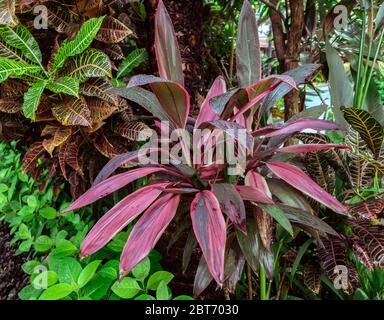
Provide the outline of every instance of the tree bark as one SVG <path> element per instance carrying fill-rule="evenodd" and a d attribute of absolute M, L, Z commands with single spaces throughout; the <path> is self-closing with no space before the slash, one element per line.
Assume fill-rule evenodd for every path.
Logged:
<path fill-rule="evenodd" d="M 203 0 L 163 0 L 173 22 L 179 45 L 183 64 L 183 69 L 185 76 L 185 86 L 191 96 L 191 100 L 192 110 L 196 110 L 196 107 L 198 94 L 203 94 L 204 88 L 204 54 L 203 21 L 204 5 Z M 150 33 L 149 38 L 151 47 L 150 50 L 152 57 L 152 62 L 154 69 L 156 65 L 153 47 L 154 34 L 153 29 L 155 11 L 159 0 L 146 0 L 145 4 L 149 19 Z"/>
<path fill-rule="evenodd" d="M 281 71 L 284 72 L 291 70 L 299 66 L 299 58 L 301 50 L 301 39 L 303 34 L 305 19 L 305 12 L 304 1 L 300 0 L 285 1 L 290 13 L 290 19 L 286 18 L 284 22 L 280 15 L 275 11 L 271 9 L 269 13 L 272 25 L 276 55 L 280 65 Z M 293 91 L 285 96 L 285 120 L 289 119 L 294 115 L 302 111 L 304 106 L 301 102 L 300 96 L 298 91 Z M 271 0 L 270 3 L 276 7 L 277 3 L 277 0 Z"/>

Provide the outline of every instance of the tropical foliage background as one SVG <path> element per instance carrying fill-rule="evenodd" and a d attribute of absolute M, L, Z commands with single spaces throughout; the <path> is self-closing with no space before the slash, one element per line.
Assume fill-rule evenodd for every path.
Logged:
<path fill-rule="evenodd" d="M 45 300 L 184 300 L 189 299 L 308 300 L 331 299 L 382 300 L 384 296 L 384 192 L 383 188 L 384 160 L 384 5 L 379 1 L 272 0 L 266 1 L 221 0 L 97 1 L 70 0 L 63 4 L 48 0 L 0 0 L 0 299 Z M 245 149 L 246 164 L 243 172 L 236 177 L 226 174 L 233 164 L 195 164 L 191 162 L 141 166 L 138 162 L 139 150 L 160 129 L 159 120 L 167 120 L 171 129 L 184 129 L 191 138 L 198 128 L 216 129 L 225 133 L 241 129 L 247 130 Z M 200 145 L 209 145 L 211 136 L 201 136 Z M 164 152 L 148 149 L 149 154 Z"/>

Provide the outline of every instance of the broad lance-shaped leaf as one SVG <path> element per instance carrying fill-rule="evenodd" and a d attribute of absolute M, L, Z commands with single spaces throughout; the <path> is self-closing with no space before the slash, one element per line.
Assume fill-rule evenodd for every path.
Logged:
<path fill-rule="evenodd" d="M 244 203 L 238 192 L 234 186 L 230 184 L 223 183 L 221 184 L 213 184 L 211 187 L 212 191 L 219 202 L 222 212 L 227 215 L 233 224 L 242 231 L 246 233 L 246 213 Z"/>
<path fill-rule="evenodd" d="M 111 63 L 108 56 L 102 52 L 98 50 L 94 49 L 89 49 L 81 54 L 76 56 L 68 61 L 68 64 L 65 70 L 65 75 L 76 79 L 80 82 L 83 82 L 89 78 L 94 78 L 111 77 L 112 68 Z"/>
<path fill-rule="evenodd" d="M 15 0 L 3 0 L 1 1 L 0 2 L 0 24 L 3 25 L 9 25 L 12 27 L 16 26 L 19 22 L 18 19 L 15 14 Z"/>
<path fill-rule="evenodd" d="M 18 25 L 17 27 L 13 28 L 6 26 L 0 26 L 0 36 L 6 43 L 15 48 L 20 50 L 25 57 L 33 63 L 40 66 L 41 68 L 42 56 L 38 43 L 28 29 L 22 25 Z"/>
<path fill-rule="evenodd" d="M 170 121 L 174 124 L 176 128 L 185 128 L 190 108 L 190 96 L 184 87 L 177 83 L 162 79 L 154 76 L 139 75 L 131 78 L 127 88 L 149 85 L 160 103 L 162 112 L 166 114 Z"/>
<path fill-rule="evenodd" d="M 77 79 L 69 77 L 62 77 L 57 80 L 49 83 L 48 82 L 47 89 L 48 89 L 55 93 L 62 93 L 78 97 L 79 91 L 79 82 Z"/>
<path fill-rule="evenodd" d="M 319 202 L 328 207 L 339 214 L 348 215 L 348 211 L 346 207 L 342 205 L 339 201 L 325 191 L 310 178 L 300 169 L 293 165 L 287 163 L 279 162 L 268 162 L 266 165 L 275 175 L 303 193 Z"/>
<path fill-rule="evenodd" d="M 122 173 L 114 176 L 92 187 L 85 193 L 81 196 L 69 207 L 64 211 L 64 213 L 82 208 L 97 201 L 122 188 L 127 185 L 136 180 L 154 173 L 164 171 L 168 171 L 163 168 L 156 167 L 154 168 L 141 168 Z"/>
<path fill-rule="evenodd" d="M 259 203 L 270 204 L 274 204 L 273 200 L 261 189 L 255 188 L 257 187 L 236 185 L 235 187 L 244 201 L 251 201 Z"/>
<path fill-rule="evenodd" d="M 265 136 L 263 137 L 268 138 L 273 137 L 281 135 L 288 135 L 296 133 L 304 130 L 309 129 L 320 131 L 325 130 L 343 130 L 343 127 L 335 123 L 329 121 L 317 119 L 307 118 L 302 118 L 292 122 L 279 125 L 271 125 L 255 131 L 253 132 L 253 136 L 256 137 Z"/>
<path fill-rule="evenodd" d="M 243 253 L 248 264 L 249 264 L 253 271 L 257 273 L 261 264 L 263 266 L 269 279 L 272 279 L 274 272 L 274 257 L 273 253 L 265 248 L 260 237 L 259 231 L 257 225 L 255 216 L 252 211 L 252 214 L 247 215 L 247 234 L 245 235 L 237 230 L 236 231 L 236 236 L 240 247 Z M 253 210 L 257 210 L 256 206 Z"/>
<path fill-rule="evenodd" d="M 103 78 L 95 78 L 81 84 L 79 91 L 82 95 L 90 97 L 96 97 L 105 101 L 111 105 L 119 106 L 119 98 L 108 91 L 112 89 L 110 82 Z"/>
<path fill-rule="evenodd" d="M 44 137 L 50 136 L 50 138 L 46 139 L 44 139 L 43 144 L 44 147 L 51 156 L 52 156 L 53 152 L 55 148 L 61 145 L 71 136 L 72 130 L 70 127 L 47 125 L 43 130 L 41 136 Z"/>
<path fill-rule="evenodd" d="M 199 128 L 204 122 L 214 121 L 219 119 L 219 115 L 214 112 L 212 107 L 211 100 L 213 98 L 219 96 L 223 94 L 227 91 L 227 86 L 224 78 L 220 76 L 216 78 L 204 101 L 200 107 L 200 111 L 195 124 L 195 129 Z"/>
<path fill-rule="evenodd" d="M 342 107 L 341 109 L 347 122 L 351 125 L 353 129 L 357 131 L 361 137 L 365 142 L 376 158 L 379 156 L 384 137 L 384 131 L 382 127 L 378 121 L 367 111 L 355 108 L 350 108 Z"/>
<path fill-rule="evenodd" d="M 142 188 L 131 194 L 122 200 L 103 216 L 94 226 L 88 234 L 81 245 L 80 251 L 81 257 L 89 256 L 107 244 L 113 237 L 130 223 L 134 219 L 147 209 L 160 195 L 168 184 L 169 183 L 160 183 Z"/>
<path fill-rule="evenodd" d="M 167 227 L 174 217 L 178 208 L 180 200 L 180 195 L 168 194 L 159 199 L 150 206 L 137 222 L 131 232 L 128 239 L 121 256 L 120 267 L 120 278 L 124 277 L 127 274 L 141 261 L 146 257 L 155 246 Z"/>
<path fill-rule="evenodd" d="M 63 102 L 56 107 L 52 108 L 52 112 L 55 118 L 62 124 L 67 126 L 70 125 L 91 126 L 91 118 L 90 120 L 91 113 L 86 104 L 84 98 L 77 99 L 73 99 L 67 100 Z"/>
<path fill-rule="evenodd" d="M 224 281 L 224 258 L 226 239 L 226 224 L 220 208 L 220 204 L 214 194 L 210 191 L 205 190 L 197 194 L 191 205 L 191 216 L 193 228 L 195 234 L 198 242 L 202 250 L 210 272 L 215 280 L 220 285 L 222 285 Z"/>
<path fill-rule="evenodd" d="M 283 153 L 296 153 L 309 152 L 313 152 L 332 149 L 336 148 L 337 149 L 351 149 L 351 147 L 345 145 L 329 144 L 297 144 L 299 145 L 294 145 L 281 148 L 277 149 L 276 152 Z"/>
<path fill-rule="evenodd" d="M 42 144 L 41 142 L 35 142 L 30 146 L 28 150 L 24 156 L 22 161 L 23 165 L 23 174 L 25 174 L 30 171 L 33 167 L 35 167 L 37 162 L 45 151 L 45 149 Z"/>
<path fill-rule="evenodd" d="M 345 71 L 344 63 L 336 49 L 333 48 L 328 39 L 325 39 L 326 43 L 325 49 L 326 53 L 327 62 L 329 67 L 329 79 L 331 99 L 331 103 L 334 108 L 334 112 L 335 120 L 339 123 L 345 125 L 345 121 L 340 109 L 343 106 L 349 106 L 353 105 L 353 101 L 354 93 L 353 88 L 348 76 Z"/>
<path fill-rule="evenodd" d="M 237 44 L 236 48 L 237 54 L 237 76 L 239 80 L 239 85 L 244 88 L 245 88 L 261 79 L 261 56 L 258 32 L 258 26 L 255 13 L 251 5 L 248 0 L 244 1 L 239 20 L 237 36 Z"/>
<path fill-rule="evenodd" d="M 13 77 L 20 77 L 27 73 L 36 73 L 40 71 L 41 70 L 39 66 L 32 65 L 28 64 L 22 62 L 9 59 L 2 57 L 0 57 L 0 83 L 8 79 L 8 77 L 12 76 Z"/>
<path fill-rule="evenodd" d="M 146 49 L 136 49 L 130 53 L 120 64 L 118 68 L 118 72 L 117 73 L 116 78 L 121 78 L 130 75 L 130 74 L 133 70 L 134 69 L 139 66 L 148 59 L 148 54 Z"/>
<path fill-rule="evenodd" d="M 282 98 L 293 89 L 289 84 L 285 83 L 281 83 L 278 87 L 271 92 L 264 100 L 259 112 L 260 116 L 264 115 L 267 112 Z M 291 77 L 293 79 L 297 86 L 306 82 L 306 79 L 313 75 L 321 66 L 320 64 L 306 64 L 304 65 L 286 72 L 282 75 Z"/>
<path fill-rule="evenodd" d="M 114 128 L 114 131 L 123 137 L 133 141 L 146 141 L 152 136 L 153 132 L 147 125 L 141 122 L 135 121 L 131 121 L 133 122 L 125 122 L 121 124 Z"/>
<path fill-rule="evenodd" d="M 88 98 L 87 100 L 86 98 L 87 106 L 91 113 L 90 117 L 91 117 L 93 123 L 92 127 L 97 127 L 102 121 L 108 118 L 116 111 L 117 111 L 117 107 L 108 103 L 108 102 L 95 98 Z"/>
<path fill-rule="evenodd" d="M 0 56 L 6 58 L 19 61 L 22 62 L 27 63 L 25 57 L 16 49 L 10 46 L 2 40 L 0 38 Z"/>
<path fill-rule="evenodd" d="M 156 60 L 157 60 L 160 77 L 164 78 L 164 79 L 178 83 L 182 86 L 184 86 L 184 77 L 182 69 L 182 61 L 174 29 L 170 17 L 162 0 L 159 0 L 155 18 L 155 46 Z"/>
<path fill-rule="evenodd" d="M 95 39 L 104 43 L 118 43 L 125 39 L 128 36 L 133 34 L 133 31 L 129 29 L 126 25 L 111 16 L 106 16 L 98 32 L 95 37 Z"/>
<path fill-rule="evenodd" d="M 39 106 L 41 97 L 44 90 L 48 82 L 47 80 L 41 80 L 32 85 L 25 94 L 24 97 L 23 110 L 24 116 L 30 119 L 34 120 L 36 119 L 36 115 L 35 114 L 38 107 Z"/>
<path fill-rule="evenodd" d="M 288 219 L 285 215 L 283 211 L 279 209 L 276 205 L 260 204 L 260 203 L 256 205 L 261 208 L 264 212 L 268 214 L 274 219 L 285 229 L 291 234 L 293 234 L 293 230 L 291 225 Z M 265 193 L 266 196 L 272 199 L 272 195 L 270 191 L 267 183 L 264 177 L 257 172 L 251 171 L 247 173 L 245 180 L 245 184 L 250 187 L 258 189 Z M 255 221 L 258 221 L 257 216 Z"/>
<path fill-rule="evenodd" d="M 147 90 L 140 87 L 136 87 L 128 88 L 118 87 L 120 88 L 114 88 L 108 91 L 109 92 L 118 96 L 134 102 L 138 104 L 152 114 L 157 118 L 162 121 L 170 121 L 167 115 L 164 111 L 155 94 Z"/>
<path fill-rule="evenodd" d="M 219 119 L 219 115 L 218 115 L 213 111 L 211 103 L 211 99 L 215 97 L 219 96 L 225 93 L 227 89 L 225 80 L 223 77 L 219 76 L 220 77 L 216 78 L 206 97 L 204 101 L 200 107 L 200 110 L 195 125 L 195 129 L 199 128 L 202 123 L 206 122 L 213 121 Z"/>
<path fill-rule="evenodd" d="M 193 296 L 197 297 L 206 289 L 213 280 L 212 276 L 209 269 L 204 257 L 205 256 L 201 256 L 199 264 L 195 275 L 193 291 Z"/>
<path fill-rule="evenodd" d="M 90 19 L 84 23 L 77 34 L 75 39 L 71 41 L 66 40 L 60 48 L 54 58 L 51 70 L 54 75 L 60 68 L 62 68 L 67 58 L 80 54 L 87 49 L 92 42 L 98 31 L 103 21 L 104 17 Z"/>

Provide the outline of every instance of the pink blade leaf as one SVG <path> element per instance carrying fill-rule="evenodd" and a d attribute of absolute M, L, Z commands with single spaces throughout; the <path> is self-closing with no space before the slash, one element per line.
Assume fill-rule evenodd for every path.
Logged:
<path fill-rule="evenodd" d="M 248 186 L 256 188 L 264 192 L 266 196 L 267 196 L 272 199 L 272 195 L 265 178 L 262 175 L 255 171 L 249 171 L 246 176 L 245 179 L 245 185 Z"/>
<path fill-rule="evenodd" d="M 223 183 L 221 184 L 211 184 L 212 191 L 219 202 L 223 213 L 226 214 L 233 224 L 240 230 L 246 234 L 246 213 L 244 203 L 237 190 L 232 184 Z"/>
<path fill-rule="evenodd" d="M 178 83 L 153 76 L 145 75 L 139 75 L 132 77 L 128 84 L 128 88 L 140 86 L 149 85 L 151 89 L 156 96 L 161 105 L 163 111 L 174 125 L 178 128 L 184 128 L 188 118 L 190 107 L 190 96 L 184 87 Z"/>
<path fill-rule="evenodd" d="M 339 201 L 329 194 L 318 185 L 302 171 L 302 170 L 291 164 L 279 162 L 268 162 L 266 165 L 275 175 L 303 193 L 319 202 L 328 207 L 339 214 L 348 215 L 348 211 L 346 207 L 342 205 Z"/>
<path fill-rule="evenodd" d="M 157 9 L 155 17 L 155 48 L 156 58 L 158 65 L 159 73 L 162 78 L 179 83 L 180 85 L 184 86 L 184 77 L 182 69 L 182 62 L 179 48 L 176 36 L 171 19 L 162 0 L 160 0 Z"/>
<path fill-rule="evenodd" d="M 220 77 L 216 78 L 203 103 L 200 108 L 200 111 L 197 119 L 195 125 L 195 129 L 199 128 L 202 123 L 219 119 L 219 115 L 216 114 L 213 110 L 211 104 L 211 99 L 215 97 L 219 96 L 225 93 L 227 89 L 226 88 L 226 83 L 223 77 L 219 76 Z"/>
<path fill-rule="evenodd" d="M 248 186 L 241 186 L 239 185 L 235 187 L 244 201 L 251 201 L 259 203 L 268 204 L 274 204 L 273 200 L 266 195 L 262 190 L 254 187 Z"/>
<path fill-rule="evenodd" d="M 180 195 L 168 194 L 159 199 L 150 206 L 137 222 L 129 236 L 129 237 L 122 253 L 120 264 L 120 277 L 122 277 L 129 273 L 132 269 L 150 253 L 165 230 L 174 217 L 180 202 Z"/>
<path fill-rule="evenodd" d="M 142 168 L 136 169 L 122 173 L 105 180 L 102 182 L 92 187 L 85 193 L 81 196 L 69 207 L 62 212 L 67 212 L 75 210 L 86 206 L 95 202 L 100 199 L 105 197 L 110 194 L 120 189 L 130 183 L 136 180 L 154 173 L 164 171 L 168 171 L 163 168 L 156 167 L 154 168 Z"/>
<path fill-rule="evenodd" d="M 329 121 L 317 119 L 309 118 L 302 118 L 292 122 L 279 125 L 274 125 L 263 128 L 253 132 L 253 136 L 256 137 L 263 136 L 267 138 L 273 137 L 281 135 L 288 135 L 293 134 L 299 132 L 303 130 L 310 129 L 319 131 L 326 130 L 343 130 L 343 127 L 335 123 Z"/>
<path fill-rule="evenodd" d="M 94 226 L 88 234 L 82 244 L 80 251 L 82 257 L 88 256 L 97 251 L 109 242 L 112 238 L 152 204 L 160 195 L 162 193 L 162 189 L 168 185 L 168 183 L 161 183 L 142 188 L 131 194 L 122 200 L 102 217 Z"/>
<path fill-rule="evenodd" d="M 193 228 L 195 234 L 198 242 L 202 250 L 210 272 L 215 280 L 220 285 L 222 285 L 224 281 L 224 259 L 226 239 L 226 224 L 220 208 L 220 205 L 217 199 L 211 191 L 205 190 L 196 195 L 191 205 L 191 216 Z"/>
<path fill-rule="evenodd" d="M 345 145 L 329 144 L 297 144 L 299 145 L 294 145 L 276 149 L 277 152 L 284 153 L 294 153 L 309 152 L 313 152 L 335 148 L 340 149 L 351 149 L 351 147 Z"/>

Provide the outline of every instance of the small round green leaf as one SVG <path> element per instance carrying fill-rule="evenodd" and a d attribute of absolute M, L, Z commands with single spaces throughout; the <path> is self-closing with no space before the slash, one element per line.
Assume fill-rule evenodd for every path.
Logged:
<path fill-rule="evenodd" d="M 129 299 L 132 298 L 138 294 L 141 289 L 136 280 L 132 278 L 126 277 L 121 282 L 117 281 L 116 281 L 112 287 L 112 291 L 120 297 L 125 299 Z"/>

